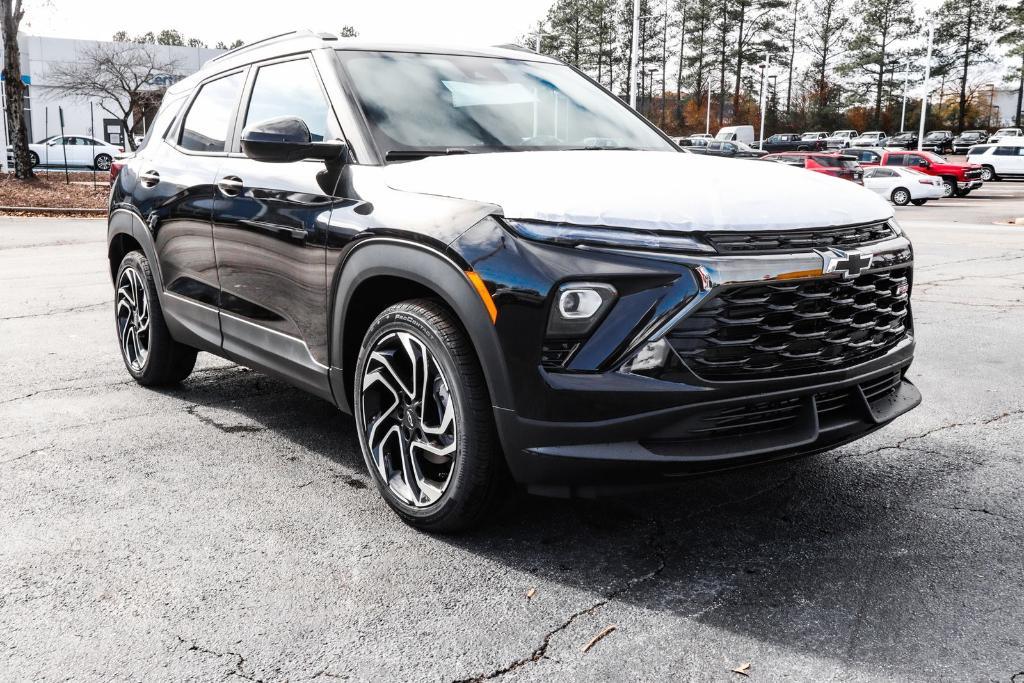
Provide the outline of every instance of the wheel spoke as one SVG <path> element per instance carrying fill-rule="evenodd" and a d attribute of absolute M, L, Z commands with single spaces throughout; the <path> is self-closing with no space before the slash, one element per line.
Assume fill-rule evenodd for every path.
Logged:
<path fill-rule="evenodd" d="M 370 357 L 370 361 L 367 365 L 375 362 L 380 365 L 407 396 L 412 397 L 414 394 L 414 387 L 407 386 L 403 380 L 395 370 L 387 357 L 378 352 L 373 352 Z"/>

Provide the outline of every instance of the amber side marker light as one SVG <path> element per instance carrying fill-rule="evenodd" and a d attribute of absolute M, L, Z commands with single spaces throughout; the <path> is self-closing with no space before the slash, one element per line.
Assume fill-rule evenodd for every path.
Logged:
<path fill-rule="evenodd" d="M 487 289 L 485 284 L 478 274 L 473 271 L 464 271 L 473 285 L 476 291 L 483 302 L 493 324 L 496 322 L 497 314 L 497 310 L 491 295 Z"/>

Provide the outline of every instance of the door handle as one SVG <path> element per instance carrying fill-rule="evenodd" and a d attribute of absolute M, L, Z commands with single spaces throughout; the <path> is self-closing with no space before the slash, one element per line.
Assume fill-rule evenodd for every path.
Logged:
<path fill-rule="evenodd" d="M 144 187 L 151 188 L 158 184 L 160 180 L 160 174 L 154 170 L 149 170 L 142 173 L 139 177 Z"/>
<path fill-rule="evenodd" d="M 230 175 L 222 178 L 217 182 L 217 186 L 221 193 L 230 197 L 238 196 L 241 192 L 243 188 L 243 183 L 242 179 L 236 176 Z"/>

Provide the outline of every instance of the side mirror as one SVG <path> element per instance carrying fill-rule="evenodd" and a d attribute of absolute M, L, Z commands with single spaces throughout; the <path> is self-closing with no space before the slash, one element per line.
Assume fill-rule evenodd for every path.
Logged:
<path fill-rule="evenodd" d="M 318 159 L 328 162 L 344 162 L 347 156 L 347 145 L 342 141 L 314 142 L 308 128 L 302 118 L 287 116 L 270 119 L 253 124 L 245 128 L 241 137 L 241 147 L 244 154 L 252 160 L 273 163 L 288 163 L 308 159 Z"/>
<path fill-rule="evenodd" d="M 922 167 L 927 168 L 931 166 L 931 163 L 927 160 L 921 160 L 918 162 L 918 166 Z"/>

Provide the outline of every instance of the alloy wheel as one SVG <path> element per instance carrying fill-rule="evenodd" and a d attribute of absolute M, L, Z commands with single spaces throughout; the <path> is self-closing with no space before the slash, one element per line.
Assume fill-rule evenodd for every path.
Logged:
<path fill-rule="evenodd" d="M 910 200 L 909 193 L 905 190 L 899 189 L 894 192 L 892 198 L 894 203 L 900 206 L 906 205 Z"/>
<path fill-rule="evenodd" d="M 988 182 L 992 181 L 993 177 L 993 170 L 988 167 L 983 167 L 981 173 L 981 177 L 984 182 Z"/>
<path fill-rule="evenodd" d="M 127 267 L 121 273 L 118 283 L 115 309 L 119 339 L 124 357 L 131 370 L 138 373 L 142 372 L 149 354 L 151 313 L 146 286 L 141 274 L 134 267 Z"/>
<path fill-rule="evenodd" d="M 407 505 L 418 508 L 430 507 L 442 497 L 451 480 L 457 452 L 458 440 L 455 398 L 451 393 L 448 380 L 437 360 L 422 341 L 409 332 L 398 331 L 386 334 L 376 341 L 367 360 L 360 383 L 362 432 L 372 466 L 394 496 Z"/>
<path fill-rule="evenodd" d="M 97 156 L 94 162 L 97 170 L 109 170 L 111 166 L 111 157 L 105 154 Z"/>
<path fill-rule="evenodd" d="M 946 198 L 952 197 L 954 194 L 954 188 L 953 184 L 948 181 L 943 180 L 943 197 Z"/>

